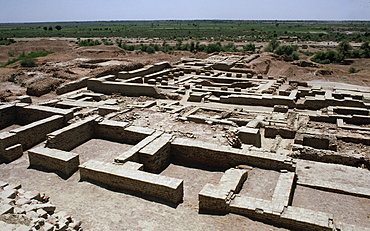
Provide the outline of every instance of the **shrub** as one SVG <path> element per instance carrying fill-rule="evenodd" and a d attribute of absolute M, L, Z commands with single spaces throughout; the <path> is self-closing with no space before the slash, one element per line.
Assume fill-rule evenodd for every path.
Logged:
<path fill-rule="evenodd" d="M 299 59 L 299 54 L 295 52 L 294 52 L 289 56 L 293 58 L 293 60 L 299 60 L 300 58 Z"/>
<path fill-rule="evenodd" d="M 271 40 L 264 50 L 267 52 L 273 52 L 280 46 L 280 42 L 275 39 Z"/>
<path fill-rule="evenodd" d="M 86 40 L 80 40 L 78 43 L 79 46 L 93 46 L 100 45 L 101 43 L 101 42 L 97 40 L 88 39 Z"/>
<path fill-rule="evenodd" d="M 209 53 L 219 52 L 224 51 L 224 50 L 220 42 L 218 42 L 214 44 L 213 43 L 209 44 L 208 45 L 206 49 L 206 52 Z"/>
<path fill-rule="evenodd" d="M 255 44 L 251 43 L 248 43 L 250 44 L 245 44 L 247 45 L 243 46 L 243 50 L 246 51 L 250 51 L 255 52 L 256 47 Z"/>
<path fill-rule="evenodd" d="M 14 57 L 15 56 L 15 52 L 13 51 L 9 51 L 8 54 L 10 57 Z"/>
<path fill-rule="evenodd" d="M 326 52 L 318 51 L 310 60 L 321 64 L 325 64 L 341 62 L 344 58 L 345 57 L 341 54 L 337 53 L 334 51 L 330 51 Z"/>
<path fill-rule="evenodd" d="M 27 54 L 26 54 L 23 52 L 16 58 L 9 60 L 7 62 L 4 66 L 4 67 L 11 64 L 16 62 L 20 60 L 31 59 L 37 58 L 38 57 L 42 57 L 55 52 L 50 51 L 46 51 L 34 52 L 33 51 Z"/>
<path fill-rule="evenodd" d="M 314 53 L 307 50 L 306 51 L 302 50 L 299 50 L 299 52 L 306 55 L 307 56 L 312 56 Z"/>
<path fill-rule="evenodd" d="M 153 47 L 152 46 L 148 46 L 146 50 L 147 53 L 151 54 L 155 53 L 155 51 Z"/>
<path fill-rule="evenodd" d="M 352 50 L 352 46 L 346 41 L 341 41 L 343 42 L 340 42 L 337 48 L 339 54 L 341 54 L 345 59 L 348 55 L 350 50 Z"/>
<path fill-rule="evenodd" d="M 36 61 L 33 59 L 23 59 L 20 64 L 22 67 L 36 67 L 37 65 Z"/>
<path fill-rule="evenodd" d="M 351 67 L 350 67 L 348 72 L 351 73 L 356 73 L 360 71 L 360 70 L 355 69 L 357 68 Z"/>
<path fill-rule="evenodd" d="M 297 50 L 298 48 L 297 46 L 283 45 L 284 46 L 280 46 L 276 48 L 275 53 L 279 55 L 287 55 L 289 56 L 293 54 L 293 52 Z"/>
<path fill-rule="evenodd" d="M 14 39 L 11 39 L 0 37 L 0 45 L 9 45 L 16 42 Z"/>

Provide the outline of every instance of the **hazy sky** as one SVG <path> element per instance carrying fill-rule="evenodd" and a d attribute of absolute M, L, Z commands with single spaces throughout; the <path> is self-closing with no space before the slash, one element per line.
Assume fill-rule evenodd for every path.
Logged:
<path fill-rule="evenodd" d="M 38 22 L 61 21 L 87 21 L 110 20 L 145 20 L 180 19 L 220 19 L 265 20 L 370 20 L 370 0 L 182 0 L 180 1 L 174 0 L 62 0 L 0 0 L 0 23 L 5 22 Z"/>

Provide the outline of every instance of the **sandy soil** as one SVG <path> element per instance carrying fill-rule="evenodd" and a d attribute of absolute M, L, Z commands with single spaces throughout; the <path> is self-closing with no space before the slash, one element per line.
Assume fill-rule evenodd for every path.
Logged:
<path fill-rule="evenodd" d="M 328 192 L 314 189 L 307 187 L 301 186 L 297 186 L 294 195 L 292 205 L 298 207 L 306 208 L 316 210 L 333 214 L 337 219 L 349 224 L 357 225 L 370 228 L 370 199 L 366 198 L 362 198 L 346 195 Z"/>
<path fill-rule="evenodd" d="M 32 169 L 28 169 L 29 164 L 27 155 L 25 154 L 21 158 L 9 164 L 0 164 L 0 180 L 10 182 L 18 182 L 27 190 L 37 190 L 51 197 L 51 202 L 57 206 L 57 210 L 61 211 L 65 211 L 83 222 L 82 227 L 86 230 L 149 230 L 234 230 L 238 231 L 251 230 L 271 231 L 276 230 L 286 230 L 255 221 L 249 219 L 245 217 L 233 214 L 219 216 L 203 214 L 199 214 L 198 211 L 194 193 L 198 191 L 205 182 L 217 182 L 220 173 L 216 172 L 210 174 L 206 173 L 202 170 L 190 169 L 180 166 L 171 165 L 161 174 L 176 177 L 183 177 L 185 181 L 185 202 L 174 208 L 163 203 L 160 203 L 152 198 L 144 198 L 129 192 L 120 192 L 114 191 L 86 182 L 80 182 L 78 172 L 65 181 L 53 173 L 48 173 Z"/>
<path fill-rule="evenodd" d="M 173 114 L 156 111 L 149 109 L 135 109 L 128 113 L 123 116 L 113 118 L 113 120 L 123 121 L 127 121 L 128 118 L 133 118 L 132 124 L 138 126 L 147 127 L 158 130 L 167 132 L 176 135 L 176 137 L 180 137 L 195 138 L 200 141 L 228 145 L 227 140 L 224 135 L 225 135 L 225 130 L 224 128 L 229 126 L 214 125 L 202 124 L 190 122 L 183 122 L 177 121 L 177 117 Z"/>
<path fill-rule="evenodd" d="M 72 150 L 70 151 L 79 154 L 80 163 L 83 163 L 89 160 L 96 160 L 106 162 L 113 162 L 115 158 L 131 148 L 133 145 L 126 144 L 99 139 L 91 139 L 86 142 L 80 145 Z"/>
<path fill-rule="evenodd" d="M 75 216 L 77 220 L 82 220 L 84 230 L 263 230 L 284 230 L 233 214 L 222 216 L 198 214 L 197 194 L 206 183 L 217 183 L 223 173 L 212 172 L 171 164 L 161 174 L 177 178 L 184 179 L 185 201 L 175 208 L 153 198 L 139 196 L 131 192 L 118 192 L 85 182 L 80 182 L 78 172 L 65 181 L 53 173 L 30 169 L 26 152 L 21 158 L 9 164 L 0 164 L 0 180 L 21 183 L 27 191 L 36 190 L 46 193 L 57 208 Z M 115 46 L 78 47 L 74 42 L 59 40 L 42 39 L 16 43 L 8 46 L 0 46 L 0 65 L 13 58 L 9 54 L 14 53 L 15 57 L 24 52 L 49 50 L 57 52 L 45 57 L 37 58 L 38 68 L 18 68 L 19 63 L 15 63 L 6 68 L 0 68 L 0 101 L 8 101 L 26 93 L 26 87 L 31 83 L 41 84 L 42 77 L 53 78 L 61 83 L 87 76 L 93 77 L 116 72 L 122 69 L 133 68 L 136 64 L 145 65 L 162 61 L 177 62 L 182 58 L 193 56 L 197 58 L 207 58 L 209 54 L 180 51 L 167 54 L 160 52 L 150 55 L 139 51 L 129 52 Z M 309 81 L 313 80 L 326 81 L 334 81 L 369 86 L 370 59 L 357 59 L 349 60 L 349 65 L 330 64 L 317 67 L 299 67 L 276 56 L 269 53 L 264 53 L 249 65 L 257 72 L 269 76 L 285 75 L 291 80 Z M 370 227 L 370 199 L 359 198 L 331 193 L 299 186 L 295 191 L 293 206 L 308 208 L 333 213 L 345 222 Z M 199 140 L 212 143 L 227 144 L 225 136 L 225 126 L 178 122 L 173 114 L 145 109 L 135 109 L 122 120 L 135 118 L 130 121 L 135 125 L 147 127 L 172 133 L 179 137 L 195 137 Z M 132 146 L 98 139 L 93 139 L 72 150 L 80 154 L 81 162 L 90 159 L 109 161 Z M 275 188 L 279 173 L 255 168 L 249 172 L 249 176 L 240 193 L 269 200 Z M 321 131 L 336 130 L 332 125 L 311 123 L 309 128 Z M 339 141 L 339 149 L 344 151 L 353 150 L 366 150 L 359 145 L 350 146 L 346 143 Z M 53 91 L 40 97 L 31 97 L 35 103 L 55 98 L 57 94 Z M 110 60 L 125 63 L 117 68 L 116 62 L 101 66 L 97 64 L 105 63 Z M 270 139 L 263 139 L 263 147 L 271 148 Z M 349 75 L 348 69 L 352 66 L 361 71 Z M 122 106 L 136 101 L 127 97 Z M 290 144 L 292 140 L 283 140 L 285 146 Z M 1 131 L 7 131 L 18 126 L 14 125 Z M 148 97 L 137 100 L 147 101 Z"/>
<path fill-rule="evenodd" d="M 244 184 L 243 185 L 242 189 L 239 194 L 243 196 L 247 196 L 251 197 L 260 198 L 266 200 L 271 200 L 278 180 L 280 173 L 275 171 L 270 170 L 266 170 L 257 168 L 253 168 L 252 170 L 248 172 L 248 178 Z"/>

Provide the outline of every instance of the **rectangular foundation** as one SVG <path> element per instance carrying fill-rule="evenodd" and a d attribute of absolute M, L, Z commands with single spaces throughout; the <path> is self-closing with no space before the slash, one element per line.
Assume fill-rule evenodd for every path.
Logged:
<path fill-rule="evenodd" d="M 116 189 L 120 189 L 138 192 L 144 195 L 152 196 L 177 204 L 183 201 L 183 180 L 163 176 L 128 168 L 124 166 L 133 162 L 127 162 L 123 165 L 114 164 L 91 160 L 79 166 L 80 172 L 81 180 L 86 180 L 103 184 Z"/>

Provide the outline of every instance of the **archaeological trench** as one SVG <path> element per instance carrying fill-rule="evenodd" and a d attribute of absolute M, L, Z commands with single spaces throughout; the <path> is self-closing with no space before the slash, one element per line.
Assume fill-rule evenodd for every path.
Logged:
<path fill-rule="evenodd" d="M 58 99 L 33 104 L 29 96 L 22 96 L 13 102 L 0 104 L 0 156 L 3 166 L 15 165 L 20 158 L 28 158 L 24 171 L 31 169 L 57 175 L 61 183 L 77 173 L 79 180 L 73 184 L 84 182 L 118 192 L 122 195 L 129 194 L 175 208 L 187 200 L 183 191 L 193 183 L 166 173 L 170 166 L 181 166 L 188 169 L 202 169 L 205 175 L 220 171 L 220 178 L 215 182 L 203 184 L 195 195 L 197 199 L 192 203 L 197 207 L 198 213 L 219 216 L 234 214 L 277 227 L 296 230 L 370 230 L 370 113 L 370 88 L 333 82 L 307 82 L 291 81 L 284 76 L 266 76 L 255 73 L 244 65 L 259 56 L 219 56 L 215 55 L 203 60 L 187 59 L 175 65 L 165 62 L 149 65 L 143 68 L 97 78 L 85 78 L 63 85 L 57 89 Z M 33 230 L 82 230 L 84 224 L 55 208 L 46 195 L 34 192 L 38 188 L 24 188 L 19 184 L 0 179 L 1 216 L 29 216 L 33 221 L 18 228 L 33 226 Z M 83 150 L 92 142 L 109 141 L 109 145 L 123 145 L 114 154 L 100 144 L 87 152 Z M 271 185 L 272 190 L 266 191 L 252 189 L 259 181 Z M 342 204 L 341 199 L 331 203 L 331 198 L 343 198 L 343 204 L 353 204 L 338 214 L 337 204 Z M 119 97 L 130 97 L 140 99 L 128 105 L 123 105 Z M 314 201 L 316 196 L 328 198 L 325 207 Z"/>

